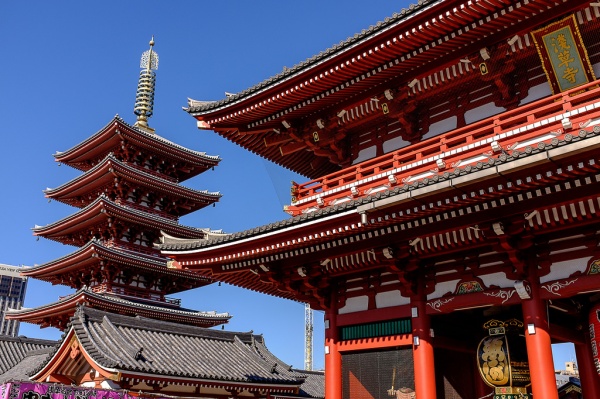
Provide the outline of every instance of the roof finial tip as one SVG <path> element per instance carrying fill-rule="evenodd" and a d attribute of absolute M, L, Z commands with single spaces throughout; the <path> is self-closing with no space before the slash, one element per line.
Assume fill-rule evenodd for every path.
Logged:
<path fill-rule="evenodd" d="M 149 43 L 150 46 L 153 47 L 155 43 L 154 40 L 154 36 L 152 35 L 151 41 Z"/>

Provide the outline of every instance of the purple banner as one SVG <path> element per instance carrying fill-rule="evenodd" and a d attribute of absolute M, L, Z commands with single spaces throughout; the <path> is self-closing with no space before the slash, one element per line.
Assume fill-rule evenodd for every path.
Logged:
<path fill-rule="evenodd" d="M 120 391 L 96 389 L 83 387 L 75 387 L 59 384 L 34 383 L 24 382 L 13 382 L 0 385 L 0 399 L 139 399 L 139 396 L 132 396 L 125 391 Z"/>

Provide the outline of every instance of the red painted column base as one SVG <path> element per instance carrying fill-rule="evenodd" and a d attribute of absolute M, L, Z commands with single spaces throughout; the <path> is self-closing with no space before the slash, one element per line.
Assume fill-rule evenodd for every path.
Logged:
<path fill-rule="evenodd" d="M 412 317 L 413 343 L 413 354 L 414 368 L 416 397 L 420 399 L 436 399 L 436 387 L 434 357 L 434 353 L 430 331 L 430 319 L 426 312 L 426 304 L 425 300 L 412 300 L 411 305 L 417 309 L 417 317 Z"/>
<path fill-rule="evenodd" d="M 558 399 L 558 393 L 556 385 L 555 373 L 552 354 L 551 341 L 548 329 L 548 324 L 546 316 L 546 309 L 545 302 L 539 299 L 539 288 L 536 284 L 532 283 L 532 299 L 525 300 L 522 304 L 528 360 L 529 364 L 532 390 L 534 398 L 553 399 Z"/>
<path fill-rule="evenodd" d="M 341 355 L 338 349 L 338 340 L 337 333 L 336 316 L 333 311 L 327 311 L 325 317 L 325 319 L 329 324 L 325 331 L 325 345 L 326 349 L 325 360 L 325 399 L 342 399 L 342 364 Z"/>

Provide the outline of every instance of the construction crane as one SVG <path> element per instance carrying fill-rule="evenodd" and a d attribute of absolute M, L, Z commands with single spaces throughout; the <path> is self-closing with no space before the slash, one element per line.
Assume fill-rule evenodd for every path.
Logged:
<path fill-rule="evenodd" d="M 307 302 L 305 305 L 305 337 L 304 360 L 304 369 L 310 371 L 313 369 L 313 311 L 310 306 Z"/>

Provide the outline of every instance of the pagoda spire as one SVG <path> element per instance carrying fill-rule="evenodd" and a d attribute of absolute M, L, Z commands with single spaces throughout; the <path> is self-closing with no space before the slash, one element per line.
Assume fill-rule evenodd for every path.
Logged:
<path fill-rule="evenodd" d="M 148 126 L 148 120 L 153 114 L 154 93 L 155 89 L 156 75 L 154 71 L 158 69 L 159 56 L 153 49 L 154 43 L 154 36 L 149 43 L 150 49 L 144 52 L 141 57 L 140 66 L 141 70 L 139 79 L 134 108 L 134 114 L 137 115 L 137 120 L 134 126 L 150 132 L 154 132 L 154 130 Z"/>

